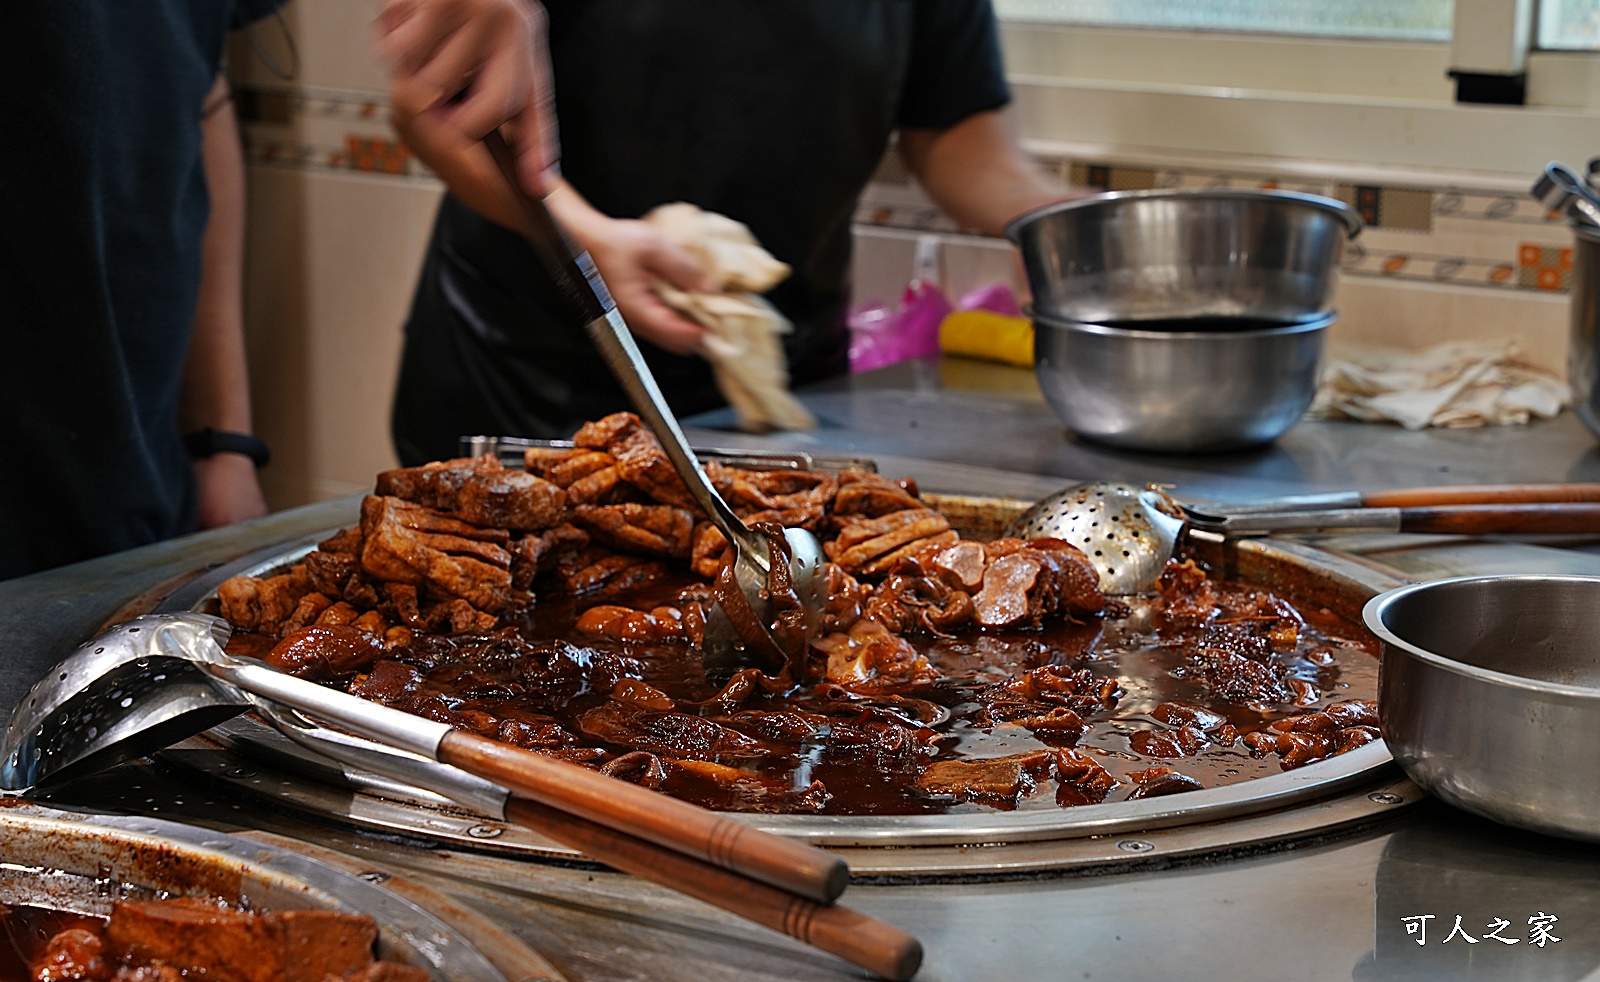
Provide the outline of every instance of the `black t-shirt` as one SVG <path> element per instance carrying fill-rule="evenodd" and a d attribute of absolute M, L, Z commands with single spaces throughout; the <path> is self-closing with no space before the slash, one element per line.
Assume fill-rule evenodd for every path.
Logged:
<path fill-rule="evenodd" d="M 801 383 L 847 370 L 846 302 L 851 220 L 858 197 L 898 127 L 942 129 L 1009 101 L 989 0 L 548 0 L 547 5 L 565 177 L 603 213 L 638 218 L 658 204 L 684 200 L 744 222 L 767 249 L 794 269 L 768 296 L 797 328 L 785 340 L 792 380 Z M 410 317 L 393 418 L 397 451 L 406 464 L 453 455 L 462 434 L 567 437 L 584 421 L 628 406 L 628 401 L 520 237 L 447 197 L 440 210 Z M 700 358 L 677 356 L 640 344 L 675 412 L 689 414 L 722 404 L 707 364 Z"/>
<path fill-rule="evenodd" d="M 247 5 L 222 0 L 13 0 L 0 20 L 0 83 L 7 93 L 5 123 L 10 137 L 0 160 L 0 330 L 6 346 L 0 361 L 0 424 L 7 464 L 0 485 L 0 579 L 162 539 L 193 528 L 195 508 L 192 471 L 177 430 L 176 412 L 181 372 L 194 314 L 208 201 L 200 153 L 202 103 L 218 73 L 226 36 Z M 254 0 L 254 13 L 272 8 L 273 0 Z"/>

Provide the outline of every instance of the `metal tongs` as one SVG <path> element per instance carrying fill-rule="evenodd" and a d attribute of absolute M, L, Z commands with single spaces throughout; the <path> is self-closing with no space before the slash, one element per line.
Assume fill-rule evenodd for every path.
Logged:
<path fill-rule="evenodd" d="M 799 451 L 760 450 L 696 446 L 691 449 L 699 460 L 715 460 L 724 465 L 752 470 L 838 471 L 849 469 L 878 472 L 875 459 L 862 457 L 820 455 Z M 576 445 L 573 440 L 543 439 L 487 435 L 464 435 L 458 439 L 461 456 L 476 457 L 488 454 L 498 456 L 507 466 L 521 466 L 528 449 L 573 449 Z"/>
<path fill-rule="evenodd" d="M 708 616 L 701 650 L 708 674 L 726 674 L 751 664 L 773 671 L 801 653 L 819 630 L 826 597 L 820 567 L 826 560 L 820 541 L 808 529 L 783 528 L 782 546 L 744 524 L 715 489 L 678 424 L 591 257 L 567 236 L 543 202 L 524 191 L 517 177 L 512 153 L 497 129 L 483 139 L 513 192 L 528 224 L 528 239 L 541 262 L 585 322 L 587 332 L 645 423 L 650 427 L 694 500 L 726 538 L 735 554 L 724 572 L 731 571 L 732 584 L 718 583 L 716 604 Z M 800 605 L 798 611 L 780 611 L 778 602 L 791 588 Z M 789 615 L 798 613 L 801 624 L 794 625 Z M 803 637 L 794 639 L 796 625 Z"/>

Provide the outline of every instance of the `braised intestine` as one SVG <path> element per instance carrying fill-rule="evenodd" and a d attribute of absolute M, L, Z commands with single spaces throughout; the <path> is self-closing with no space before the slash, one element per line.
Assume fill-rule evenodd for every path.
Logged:
<path fill-rule="evenodd" d="M 233 644 L 287 670 L 465 729 L 573 760 L 716 807 L 757 811 L 906 812 L 1075 805 L 1181 791 L 1311 762 L 1358 746 L 1375 736 L 1372 660 L 1354 644 L 1314 627 L 1288 601 L 1259 589 L 1215 580 L 1192 561 L 1174 561 L 1149 596 L 1107 601 L 1085 556 L 1063 540 L 967 539 L 921 497 L 915 484 L 860 470 L 831 474 L 707 465 L 707 473 L 737 514 L 761 528 L 804 527 L 823 539 L 828 600 L 819 633 L 761 672 L 743 672 L 721 687 L 703 677 L 697 652 L 729 552 L 636 416 L 617 414 L 584 426 L 571 449 L 530 449 L 521 470 L 487 456 L 384 472 L 361 507 L 361 520 L 276 576 L 230 578 L 217 591 L 223 613 L 240 631 Z"/>

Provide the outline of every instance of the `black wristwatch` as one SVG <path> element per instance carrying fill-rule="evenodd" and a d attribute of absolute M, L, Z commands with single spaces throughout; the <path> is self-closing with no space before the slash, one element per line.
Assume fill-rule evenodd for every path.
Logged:
<path fill-rule="evenodd" d="M 218 453 L 229 452 L 242 454 L 250 458 L 258 469 L 264 467 L 270 460 L 270 450 L 266 443 L 253 435 L 235 432 L 215 430 L 209 427 L 184 436 L 185 447 L 192 458 L 208 458 Z"/>

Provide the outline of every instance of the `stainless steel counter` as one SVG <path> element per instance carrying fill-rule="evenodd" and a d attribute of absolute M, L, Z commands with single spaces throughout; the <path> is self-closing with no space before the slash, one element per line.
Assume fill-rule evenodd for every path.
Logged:
<path fill-rule="evenodd" d="M 808 391 L 804 400 L 820 421 L 814 432 L 768 436 L 725 435 L 720 442 L 745 447 L 802 448 L 937 461 L 1057 478 L 1057 485 L 1073 480 L 1117 480 L 1173 483 L 1182 497 L 1223 501 L 1314 491 L 1411 487 L 1441 484 L 1600 481 L 1600 445 L 1570 413 L 1534 425 L 1477 429 L 1408 431 L 1396 426 L 1343 422 L 1302 422 L 1266 449 L 1211 455 L 1165 455 L 1125 452 L 1077 440 L 1051 415 L 1029 371 L 961 359 L 903 362 L 865 377 L 846 378 Z M 696 418 L 704 426 L 732 427 L 734 416 L 727 410 Z"/>
<path fill-rule="evenodd" d="M 844 902 L 914 932 L 929 950 L 921 980 L 1139 979 L 1600 979 L 1600 848 L 1501 828 L 1425 801 L 1352 831 L 1274 849 L 1107 872 L 1020 876 L 1011 879 L 853 884 Z M 1486 482 L 1600 480 L 1598 444 L 1570 417 L 1518 428 L 1416 433 L 1362 424 L 1302 423 L 1272 448 L 1247 454 L 1173 458 L 1125 454 L 1074 442 L 1054 423 L 1025 372 L 950 362 L 906 364 L 803 394 L 824 425 L 810 434 L 757 437 L 714 430 L 726 417 L 700 417 L 690 435 L 698 444 L 843 450 L 876 456 L 887 474 L 915 474 L 926 489 L 1034 497 L 1078 478 L 1161 481 L 1196 499 L 1233 500 L 1317 490 Z M 191 772 L 133 764 L 56 797 L 58 805 L 145 812 L 220 828 L 260 827 L 335 848 L 442 889 L 500 921 L 578 980 L 856 978 L 846 967 L 778 936 L 629 878 L 583 866 L 537 863 L 364 834 L 195 784 Z M 48 665 L 144 594 L 164 595 L 186 574 L 268 545 L 355 520 L 355 499 L 342 499 L 0 585 L 0 697 L 9 706 Z M 1341 545 L 1418 578 L 1480 570 L 1552 569 L 1600 573 L 1600 559 L 1585 549 L 1520 543 L 1389 536 L 1340 539 Z M 1554 914 L 1542 946 L 1528 921 Z M 1498 935 L 1515 945 L 1484 937 L 1496 918 L 1508 922 Z"/>

